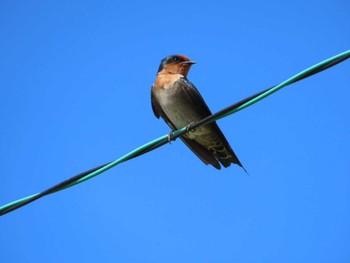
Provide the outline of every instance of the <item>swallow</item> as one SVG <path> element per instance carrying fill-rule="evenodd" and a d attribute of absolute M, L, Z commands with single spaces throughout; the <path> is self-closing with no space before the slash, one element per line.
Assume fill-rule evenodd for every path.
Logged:
<path fill-rule="evenodd" d="M 198 121 L 212 114 L 208 106 L 197 89 L 187 78 L 190 68 L 196 62 L 183 55 L 172 55 L 163 59 L 160 64 L 155 81 L 151 89 L 151 100 L 153 112 L 157 118 L 162 118 L 174 131 L 184 127 L 189 127 L 190 124 Z M 221 165 L 227 168 L 233 163 L 241 167 L 246 171 L 226 139 L 216 122 L 200 126 L 180 136 L 181 139 L 195 155 L 207 165 L 211 165 L 217 169 L 221 169 Z"/>

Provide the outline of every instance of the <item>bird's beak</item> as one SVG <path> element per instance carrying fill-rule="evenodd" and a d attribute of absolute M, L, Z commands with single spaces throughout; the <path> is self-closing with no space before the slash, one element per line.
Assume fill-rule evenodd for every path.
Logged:
<path fill-rule="evenodd" d="M 180 62 L 180 64 L 188 64 L 193 65 L 191 64 L 196 64 L 196 62 L 194 61 L 182 61 L 184 62 Z"/>

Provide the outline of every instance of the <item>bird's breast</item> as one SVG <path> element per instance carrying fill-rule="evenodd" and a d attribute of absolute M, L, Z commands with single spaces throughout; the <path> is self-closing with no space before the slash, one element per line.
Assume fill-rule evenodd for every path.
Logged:
<path fill-rule="evenodd" d="M 155 88 L 154 93 L 158 102 L 164 113 L 175 126 L 179 129 L 184 127 L 193 122 L 199 121 L 205 117 L 201 113 L 196 110 L 196 107 L 183 89 L 177 85 L 170 85 L 166 88 Z M 198 136 L 202 136 L 209 132 L 207 126 L 200 126 L 193 132 L 188 133 L 187 136 L 194 140 Z"/>

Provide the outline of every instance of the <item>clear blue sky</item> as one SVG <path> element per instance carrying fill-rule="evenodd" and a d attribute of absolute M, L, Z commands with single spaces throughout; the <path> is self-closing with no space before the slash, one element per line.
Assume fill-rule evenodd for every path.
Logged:
<path fill-rule="evenodd" d="M 114 159 L 147 142 L 169 132 L 168 126 L 153 115 L 150 103 L 150 89 L 161 59 L 169 54 L 182 53 L 197 61 L 188 77 L 198 88 L 214 112 L 254 93 L 278 83 L 314 64 L 349 49 L 350 45 L 349 0 L 246 1 L 180 1 L 57 1 L 0 1 L 0 168 L 1 178 L 0 205 L 43 190 L 80 172 Z M 219 171 L 204 164 L 178 140 L 146 155 L 123 164 L 85 183 L 42 199 L 0 218 L 0 262 L 219 262 L 350 262 L 350 127 L 349 114 L 350 60 L 322 73 L 286 88 L 252 107 L 219 121 L 219 125 L 250 175 L 237 166 Z"/>

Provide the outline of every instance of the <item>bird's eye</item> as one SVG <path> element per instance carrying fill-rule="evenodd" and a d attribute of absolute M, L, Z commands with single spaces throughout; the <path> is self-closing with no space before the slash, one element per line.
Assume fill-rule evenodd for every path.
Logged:
<path fill-rule="evenodd" d="M 178 57 L 174 57 L 173 60 L 173 62 L 179 62 L 179 58 Z"/>

